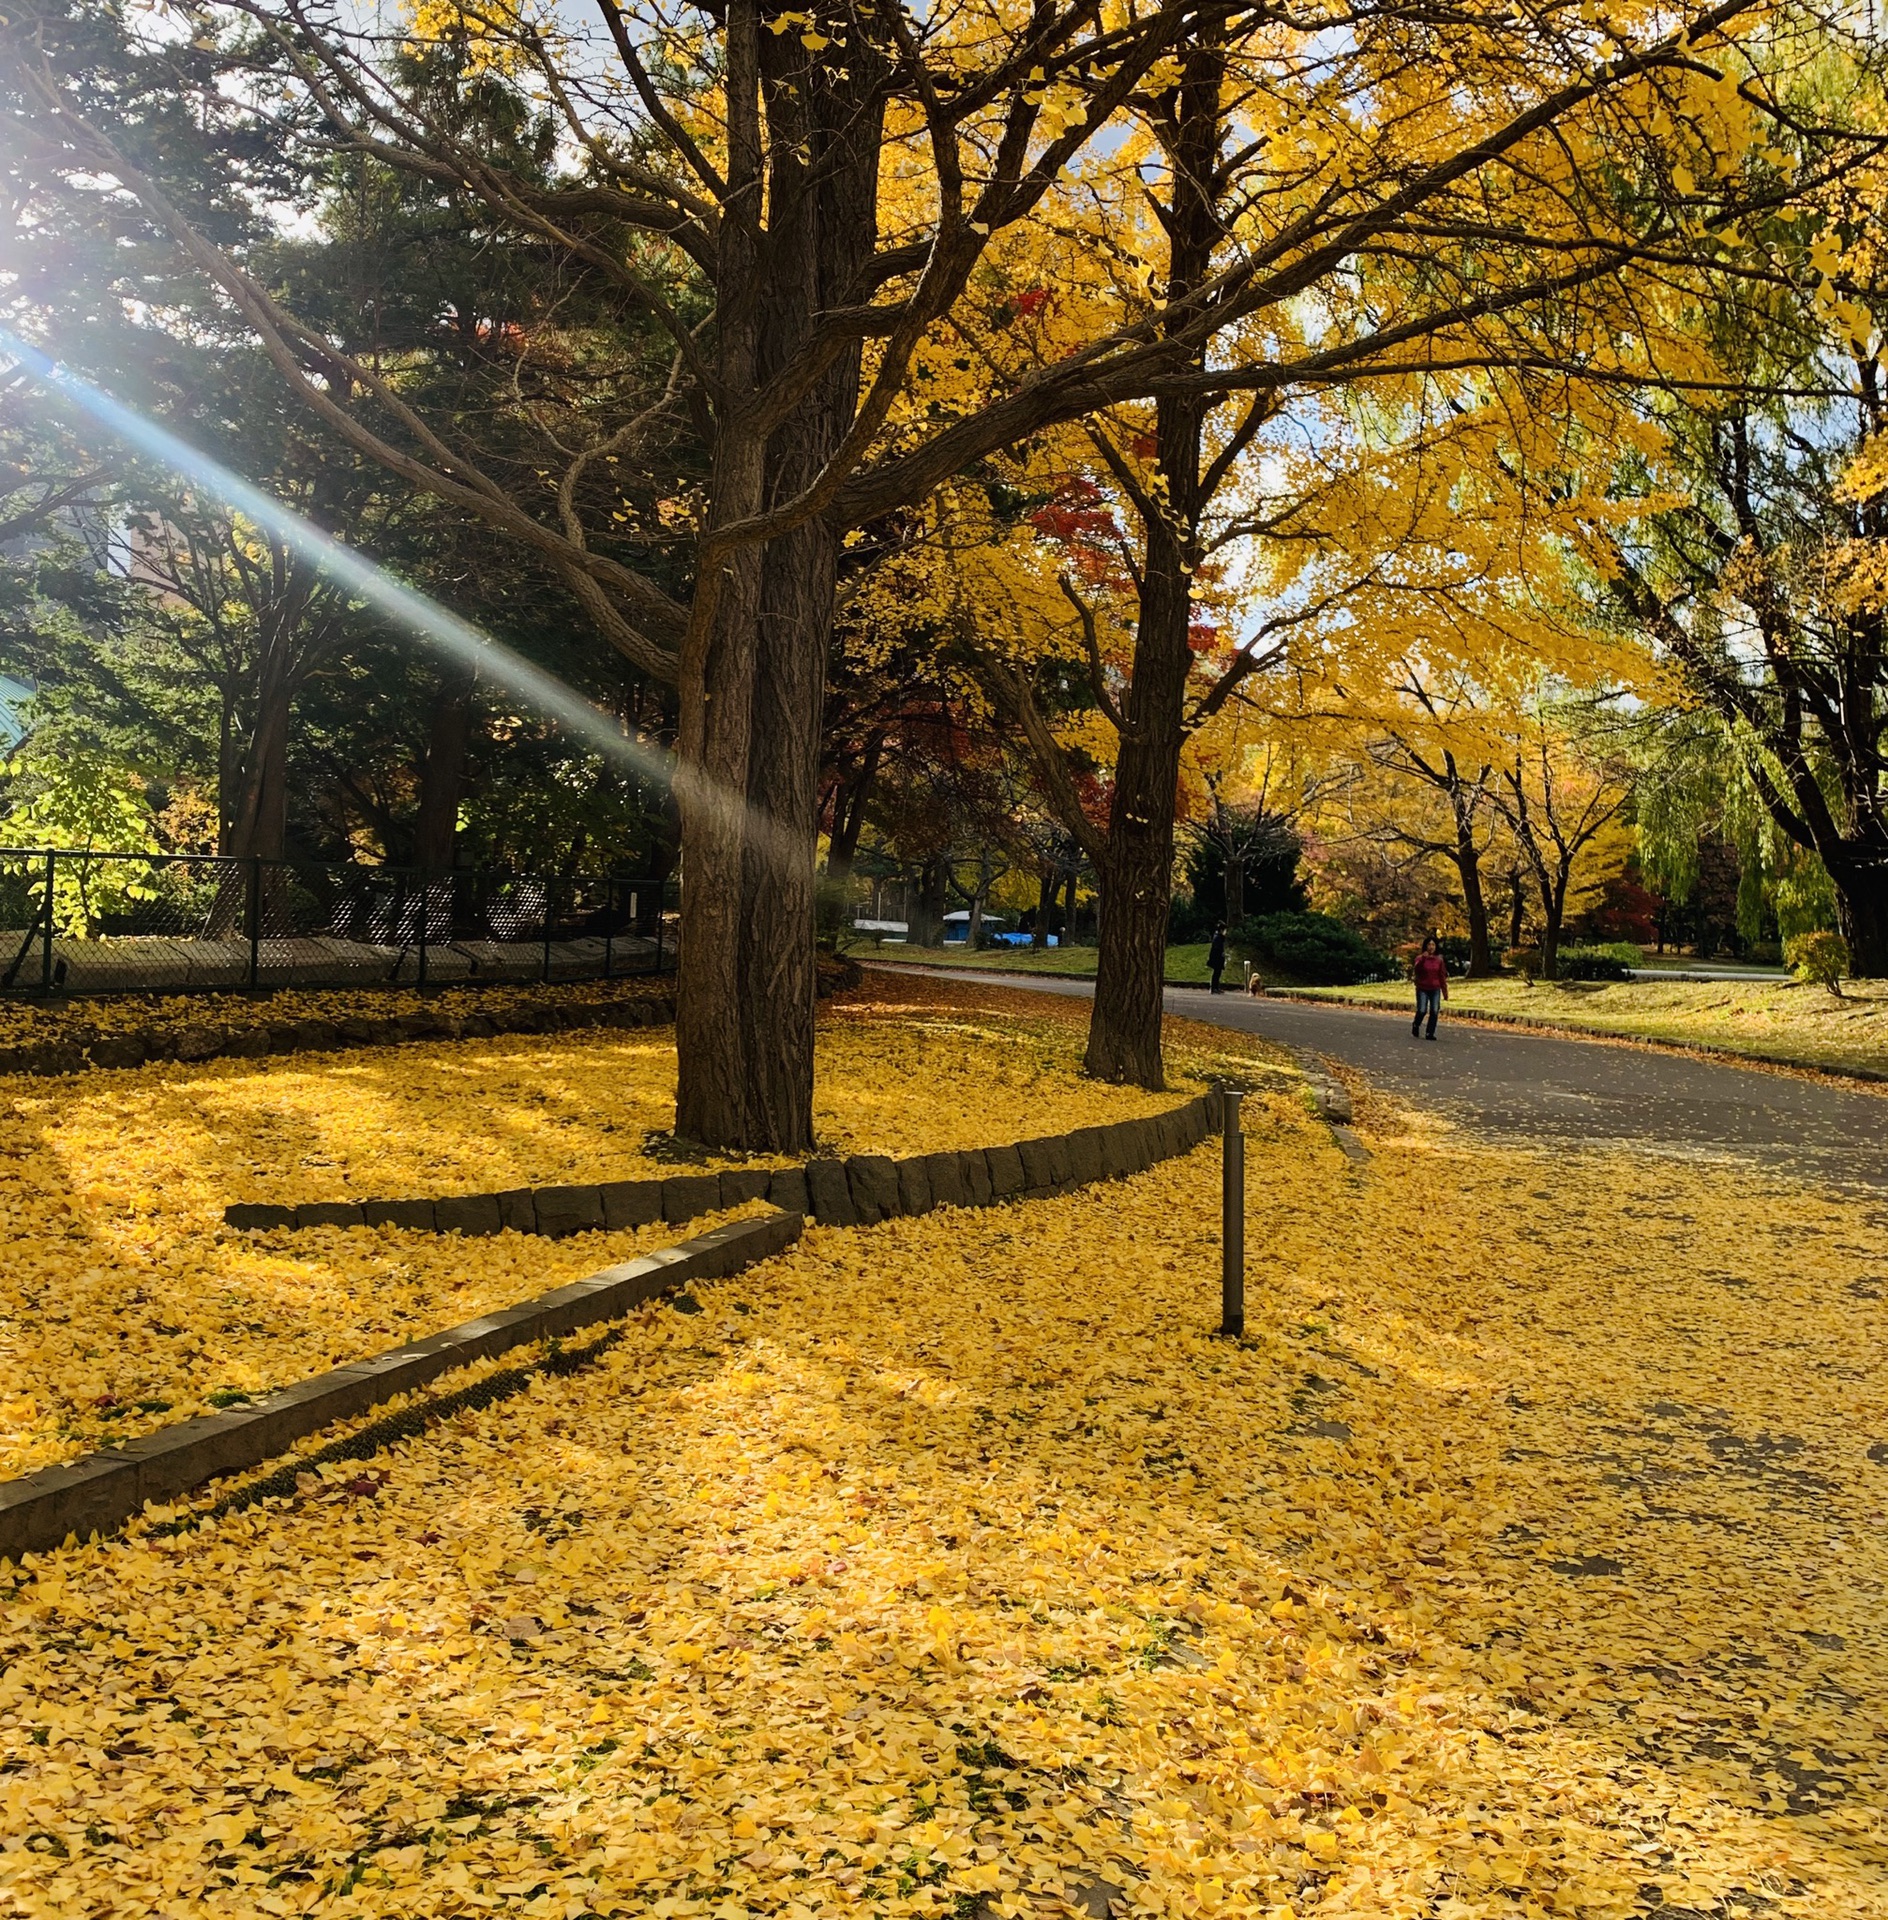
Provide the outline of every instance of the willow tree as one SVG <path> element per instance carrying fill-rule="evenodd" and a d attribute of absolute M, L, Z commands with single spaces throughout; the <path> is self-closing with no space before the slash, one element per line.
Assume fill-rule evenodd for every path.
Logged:
<path fill-rule="evenodd" d="M 1877 355 L 1885 338 L 1872 314 L 1844 298 L 1851 315 L 1836 326 L 1797 335 L 1788 355 L 1776 355 L 1777 329 L 1748 326 L 1742 344 L 1757 348 L 1748 391 L 1711 405 L 1668 408 L 1666 455 L 1634 481 L 1658 480 L 1664 502 L 1629 531 L 1595 529 L 1591 544 L 1612 607 L 1652 639 L 1698 712 L 1715 720 L 1721 752 L 1778 836 L 1822 864 L 1855 977 L 1888 978 L 1888 544 L 1888 395 Z"/>
<path fill-rule="evenodd" d="M 1512 316 L 1576 308 L 1636 258 L 1684 251 L 1656 196 L 1622 217 L 1612 186 L 1657 113 L 1691 112 L 1697 83 L 1755 72 L 1727 48 L 1735 23 L 1773 17 L 1753 0 L 1690 10 L 1630 3 L 1606 18 L 1478 0 L 1440 14 L 1422 0 L 1310 5 L 875 0 L 567 8 L 515 0 L 427 0 L 392 29 L 343 0 L 208 0 L 190 10 L 196 33 L 148 45 L 235 165 L 285 149 L 318 170 L 345 159 L 429 183 L 544 258 L 545 310 L 519 328 L 519 353 L 558 331 L 557 297 L 576 281 L 657 320 L 672 340 L 678 386 L 709 448 L 700 490 L 666 503 L 661 525 L 683 586 L 628 561 L 578 505 L 578 480 L 614 457 L 628 418 L 603 414 L 535 477 L 493 473 L 456 419 L 428 409 L 372 341 L 322 329 L 196 214 L 195 181 L 169 178 L 162 150 L 133 147 L 58 23 L 98 18 L 98 0 L 63 0 L 9 31 L 18 135 L 73 194 L 142 212 L 243 317 L 295 393 L 353 447 L 526 547 L 558 574 L 610 645 L 678 688 L 685 881 L 677 1129 L 718 1146 L 803 1148 L 811 1137 L 816 752 L 824 666 L 843 539 L 999 451 L 1105 409 L 1152 404 L 1155 489 L 1178 510 L 1150 521 L 1149 660 L 1123 713 L 1146 737 L 1145 768 L 1122 780 L 1122 870 L 1146 877 L 1103 906 L 1109 1030 L 1123 1035 L 1102 1070 L 1157 1079 L 1158 966 L 1179 721 L 1202 420 L 1223 405 L 1264 420 L 1291 395 L 1362 377 L 1509 364 L 1540 345 Z M 1181 227 L 1153 255 L 1153 277 L 1069 352 L 960 403 L 938 389 L 911 402 L 921 349 L 938 345 L 999 236 L 1040 227 L 1052 274 L 1073 273 L 1093 238 L 1044 218 L 1063 173 L 1092 151 L 1103 195 L 1138 197 L 1144 177 L 1107 162 L 1136 124 L 1191 173 L 1161 206 Z M 495 73 L 534 103 L 530 139 L 494 146 L 462 98 Z"/>

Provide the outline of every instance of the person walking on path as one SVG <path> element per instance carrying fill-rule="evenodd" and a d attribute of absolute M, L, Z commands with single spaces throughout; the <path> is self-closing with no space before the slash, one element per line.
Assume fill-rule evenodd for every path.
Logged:
<path fill-rule="evenodd" d="M 1215 925 L 1210 944 L 1208 957 L 1211 980 L 1211 992 L 1216 995 L 1222 991 L 1221 980 L 1226 961 L 1226 929 L 1222 923 Z"/>
<path fill-rule="evenodd" d="M 1427 1020 L 1427 1039 L 1435 1042 L 1441 1002 L 1449 995 L 1447 967 L 1437 938 L 1433 935 L 1426 938 L 1414 965 L 1413 976 L 1416 993 L 1416 1017 L 1412 1024 L 1412 1037 L 1422 1031 L 1425 1015 Z"/>

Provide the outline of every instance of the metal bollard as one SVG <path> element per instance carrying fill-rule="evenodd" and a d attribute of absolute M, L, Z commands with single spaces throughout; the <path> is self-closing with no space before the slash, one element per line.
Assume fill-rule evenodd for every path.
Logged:
<path fill-rule="evenodd" d="M 1222 1336 L 1243 1338 L 1245 1323 L 1245 1263 L 1244 1240 L 1245 1214 L 1245 1170 L 1244 1137 L 1241 1129 L 1242 1091 L 1222 1088 L 1220 1095 L 1223 1134 L 1222 1255 Z"/>

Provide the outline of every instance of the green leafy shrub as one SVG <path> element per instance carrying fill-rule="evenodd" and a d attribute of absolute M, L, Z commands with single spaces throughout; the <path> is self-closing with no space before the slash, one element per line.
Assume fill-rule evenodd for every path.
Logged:
<path fill-rule="evenodd" d="M 1507 950 L 1503 955 L 1503 965 L 1506 970 L 1520 975 L 1526 984 L 1531 985 L 1540 974 L 1543 956 L 1537 947 L 1522 947 Z"/>
<path fill-rule="evenodd" d="M 141 853 L 160 851 L 142 777 L 101 754 L 34 741 L 30 754 L 0 767 L 10 791 L 20 795 L 0 822 L 0 846 L 82 854 L 95 850 Z M 154 895 L 153 867 L 141 861 L 98 861 L 76 858 L 60 861 L 55 868 L 54 929 L 65 936 L 94 937 L 104 917 L 125 912 Z M 29 857 L 8 862 L 8 871 L 35 878 L 38 864 Z"/>
<path fill-rule="evenodd" d="M 1623 981 L 1629 979 L 1632 970 L 1643 962 L 1642 950 L 1628 942 L 1592 945 L 1578 945 L 1561 948 L 1558 957 L 1558 977 L 1567 980 L 1592 981 Z"/>
<path fill-rule="evenodd" d="M 1839 934 L 1828 931 L 1816 931 L 1798 935 L 1787 943 L 1785 953 L 1789 965 L 1800 981 L 1824 986 L 1834 995 L 1841 997 L 1840 980 L 1849 968 L 1849 955 L 1846 943 Z"/>
<path fill-rule="evenodd" d="M 1307 985 L 1345 985 L 1389 977 L 1394 970 L 1391 961 L 1334 916 L 1309 911 L 1268 914 L 1244 919 L 1233 932 L 1232 943 L 1263 965 L 1268 962 Z"/>

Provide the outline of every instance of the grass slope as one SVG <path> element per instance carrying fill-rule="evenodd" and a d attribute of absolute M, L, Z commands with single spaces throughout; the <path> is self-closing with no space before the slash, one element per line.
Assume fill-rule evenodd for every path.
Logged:
<path fill-rule="evenodd" d="M 880 948 L 861 946 L 852 950 L 855 958 L 901 964 L 936 966 L 982 971 L 1092 978 L 1096 972 L 1098 949 L 1081 946 L 1063 949 L 1006 948 L 969 953 L 960 948 L 929 948 L 888 944 Z M 1168 946 L 1164 976 L 1169 984 L 1209 984 L 1206 943 Z M 1240 974 L 1237 960 L 1229 964 L 1227 978 Z"/>
<path fill-rule="evenodd" d="M 1526 984 L 1518 979 L 1453 982 L 1450 1013 L 1477 1013 L 1573 1030 L 1710 1048 L 1831 1071 L 1888 1076 L 1888 982 L 1850 982 L 1840 999 L 1819 988 L 1776 979 Z M 1318 997 L 1362 1005 L 1407 1007 L 1408 989 L 1380 985 L 1318 990 Z"/>

